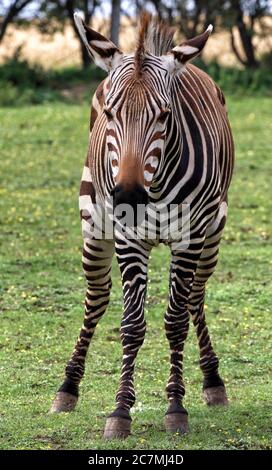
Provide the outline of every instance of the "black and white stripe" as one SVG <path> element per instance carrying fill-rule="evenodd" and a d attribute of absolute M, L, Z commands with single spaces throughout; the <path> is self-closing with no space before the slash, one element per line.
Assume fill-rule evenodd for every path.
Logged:
<path fill-rule="evenodd" d="M 213 349 L 206 324 L 204 308 L 205 284 L 216 267 L 220 240 L 227 216 L 227 192 L 232 174 L 234 154 L 233 142 L 222 93 L 209 76 L 195 66 L 185 63 L 201 51 L 210 35 L 211 28 L 197 38 L 167 51 L 160 33 L 156 35 L 156 56 L 151 46 L 156 29 L 150 22 L 150 29 L 143 37 L 146 42 L 141 45 L 140 65 L 136 63 L 137 54 L 125 56 L 118 50 L 105 44 L 106 39 L 94 36 L 91 29 L 85 38 L 93 59 L 105 60 L 110 73 L 93 98 L 92 126 L 88 155 L 81 182 L 80 202 L 83 230 L 86 237 L 83 252 L 83 266 L 88 285 L 86 294 L 84 323 L 72 357 L 66 368 L 66 380 L 59 391 L 74 394 L 83 375 L 86 353 L 97 323 L 105 311 L 109 301 L 111 260 L 115 249 L 123 281 L 124 311 L 121 326 L 121 337 L 123 349 L 123 362 L 119 389 L 116 398 L 117 409 L 112 416 L 128 412 L 135 400 L 133 378 L 136 356 L 144 340 L 146 326 L 144 314 L 148 261 L 151 249 L 161 241 L 159 225 L 155 231 L 156 238 L 129 239 L 117 230 L 113 240 L 95 239 L 87 231 L 93 203 L 99 201 L 107 217 L 106 201 L 117 184 L 129 189 L 137 184 L 145 188 L 148 194 L 151 207 L 178 205 L 180 215 L 185 202 L 190 208 L 190 240 L 186 249 L 180 249 L 180 240 L 171 233 L 165 242 L 170 247 L 171 255 L 169 305 L 165 315 L 165 328 L 170 347 L 170 374 L 166 390 L 170 405 L 168 410 L 183 410 L 182 401 L 185 391 L 183 380 L 183 348 L 188 333 L 190 314 L 196 329 L 200 352 L 200 365 L 204 375 L 204 388 L 223 387 L 223 382 L 218 373 L 219 361 Z M 166 40 L 169 48 L 171 43 L 168 33 Z"/>

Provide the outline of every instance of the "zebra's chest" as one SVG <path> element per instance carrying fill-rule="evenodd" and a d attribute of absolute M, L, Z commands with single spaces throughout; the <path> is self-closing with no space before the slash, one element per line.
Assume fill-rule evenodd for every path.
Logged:
<path fill-rule="evenodd" d="M 177 155 L 173 158 L 166 159 L 165 168 L 154 180 L 150 188 L 149 193 L 151 199 L 154 203 L 166 205 L 173 204 L 181 204 L 187 202 L 193 204 L 205 204 L 217 197 L 220 190 L 220 176 L 219 167 L 217 163 L 217 156 L 213 149 L 204 154 L 203 149 L 198 152 L 190 152 L 186 149 L 181 149 Z"/>

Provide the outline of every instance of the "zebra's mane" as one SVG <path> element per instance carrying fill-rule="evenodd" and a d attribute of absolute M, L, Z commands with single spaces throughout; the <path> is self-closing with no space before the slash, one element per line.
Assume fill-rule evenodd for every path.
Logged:
<path fill-rule="evenodd" d="M 159 56 L 166 53 L 174 47 L 173 41 L 173 37 L 175 32 L 175 28 L 170 27 L 162 22 L 157 18 L 152 17 L 152 15 L 145 11 L 140 15 L 139 29 L 136 52 L 135 53 L 135 69 L 137 74 L 141 74 L 142 65 L 146 52 Z"/>

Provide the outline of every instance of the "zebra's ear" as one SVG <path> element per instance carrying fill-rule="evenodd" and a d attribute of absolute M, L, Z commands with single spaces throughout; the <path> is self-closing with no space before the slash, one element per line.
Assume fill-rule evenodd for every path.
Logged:
<path fill-rule="evenodd" d="M 93 59 L 97 66 L 108 72 L 112 70 L 118 66 L 121 62 L 123 57 L 123 53 L 109 40 L 99 33 L 87 26 L 79 14 L 75 12 L 74 17 L 75 24 L 78 30 L 81 38 L 91 58 Z"/>
<path fill-rule="evenodd" d="M 200 54 L 205 46 L 208 39 L 213 29 L 213 25 L 209 25 L 205 32 L 193 38 L 188 40 L 173 48 L 169 54 L 165 56 L 170 72 L 180 71 L 185 66 L 187 62 L 193 59 Z"/>

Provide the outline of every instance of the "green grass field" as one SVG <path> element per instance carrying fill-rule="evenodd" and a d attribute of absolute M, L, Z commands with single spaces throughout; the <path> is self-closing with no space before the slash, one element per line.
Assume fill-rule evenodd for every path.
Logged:
<path fill-rule="evenodd" d="M 167 248 L 160 247 L 152 252 L 146 312 L 148 327 L 145 343 L 138 356 L 136 375 L 137 402 L 133 410 L 133 435 L 125 441 L 103 442 L 102 435 L 106 415 L 113 409 L 121 362 L 121 347 L 119 339 L 119 328 L 122 312 L 121 284 L 116 263 L 113 270 L 114 280 L 109 310 L 100 323 L 90 351 L 77 410 L 70 414 L 48 415 L 50 404 L 63 377 L 63 370 L 72 350 L 82 321 L 85 284 L 81 269 L 81 231 L 78 210 L 78 188 L 87 147 L 89 110 L 87 105 L 81 106 L 58 104 L 0 110 L 1 125 L 0 132 L 1 159 L 0 164 L 0 269 L 1 273 L 0 296 L 1 321 L 0 342 L 0 449 L 272 449 L 272 400 L 271 257 L 271 208 L 272 147 L 271 98 L 228 98 L 228 106 L 236 144 L 236 169 L 230 193 L 230 210 L 217 271 L 209 283 L 206 298 L 208 322 L 216 351 L 221 359 L 221 374 L 226 383 L 231 404 L 227 409 L 208 409 L 201 400 L 202 379 L 198 364 L 198 351 L 193 326 L 185 347 L 185 376 L 186 390 L 185 405 L 189 413 L 190 433 L 184 437 L 166 434 L 163 428 L 163 419 L 167 404 L 164 390 L 168 376 L 168 345 L 164 335 L 163 315 L 167 302 L 169 253 Z"/>

